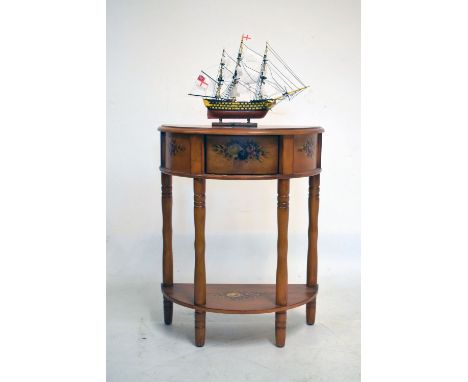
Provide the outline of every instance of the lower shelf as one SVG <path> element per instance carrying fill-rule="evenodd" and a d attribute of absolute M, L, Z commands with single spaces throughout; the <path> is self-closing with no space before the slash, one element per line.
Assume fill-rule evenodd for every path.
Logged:
<path fill-rule="evenodd" d="M 189 283 L 178 283 L 171 286 L 162 286 L 163 295 L 169 300 L 183 306 L 201 311 L 230 314 L 249 314 L 268 313 L 284 311 L 299 306 L 303 305 L 315 299 L 319 286 L 309 287 L 303 284 L 288 284 L 288 304 L 285 306 L 278 306 L 275 302 L 276 284 L 207 284 L 206 291 L 206 303 L 203 307 L 194 305 L 194 285 Z"/>

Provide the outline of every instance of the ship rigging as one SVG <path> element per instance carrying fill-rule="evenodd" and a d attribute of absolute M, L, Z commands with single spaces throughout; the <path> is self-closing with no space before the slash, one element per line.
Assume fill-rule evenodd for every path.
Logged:
<path fill-rule="evenodd" d="M 223 49 L 216 78 L 203 71 L 198 78 L 199 84 L 198 89 L 205 94 L 188 93 L 189 95 L 201 97 L 208 111 L 208 118 L 248 118 L 263 118 L 271 108 L 284 99 L 291 99 L 295 97 L 308 87 L 272 47 L 267 41 L 263 54 L 259 53 L 245 44 L 244 40 L 250 39 L 250 36 L 242 35 L 237 57 L 233 58 L 228 52 Z M 260 62 L 257 67 L 246 60 L 245 56 L 246 50 L 254 55 Z M 247 94 L 248 100 L 240 99 L 241 93 Z M 229 69 L 229 63 L 234 66 Z"/>

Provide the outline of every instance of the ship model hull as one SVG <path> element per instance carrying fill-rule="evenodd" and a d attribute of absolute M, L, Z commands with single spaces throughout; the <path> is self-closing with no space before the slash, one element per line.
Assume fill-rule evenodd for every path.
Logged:
<path fill-rule="evenodd" d="M 253 119 L 259 119 L 265 117 L 268 112 L 276 103 L 274 100 L 262 100 L 240 101 L 235 101 L 211 99 L 204 99 L 203 101 L 207 109 L 207 113 L 208 119 L 236 119 L 240 118 Z"/>

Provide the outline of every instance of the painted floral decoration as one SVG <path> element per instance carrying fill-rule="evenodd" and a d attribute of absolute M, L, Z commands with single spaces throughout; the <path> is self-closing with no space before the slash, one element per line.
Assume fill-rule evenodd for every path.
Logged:
<path fill-rule="evenodd" d="M 297 150 L 300 152 L 301 152 L 305 153 L 308 157 L 312 157 L 314 153 L 314 146 L 312 138 L 308 138 L 304 144 Z"/>
<path fill-rule="evenodd" d="M 231 300 L 238 301 L 258 298 L 262 296 L 262 293 L 250 291 L 233 291 L 229 292 L 223 292 L 215 294 L 215 296 L 225 298 L 227 298 Z"/>
<path fill-rule="evenodd" d="M 171 139 L 169 143 L 169 154 L 172 156 L 176 155 L 177 153 L 185 151 L 185 147 L 178 143 L 177 143 L 175 139 Z"/>
<path fill-rule="evenodd" d="M 214 151 L 219 154 L 230 160 L 237 160 L 242 161 L 257 160 L 261 162 L 267 155 L 267 153 L 262 146 L 261 146 L 256 142 L 252 140 L 243 141 L 237 140 L 232 140 L 224 144 L 214 144 Z"/>

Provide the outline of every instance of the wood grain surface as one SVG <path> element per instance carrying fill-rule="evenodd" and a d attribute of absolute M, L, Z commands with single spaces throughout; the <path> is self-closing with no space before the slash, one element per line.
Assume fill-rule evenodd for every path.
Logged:
<path fill-rule="evenodd" d="M 255 128 L 222 127 L 213 127 L 210 125 L 163 125 L 158 128 L 159 131 L 189 134 L 200 134 L 223 135 L 292 135 L 290 134 L 298 135 L 324 132 L 324 129 L 320 127 L 296 126 L 266 126 L 261 125 Z"/>
<path fill-rule="evenodd" d="M 189 283 L 175 283 L 171 286 L 166 286 L 162 285 L 162 292 L 166 298 L 180 305 L 200 311 L 229 314 L 249 314 L 270 313 L 283 311 L 303 305 L 313 300 L 317 294 L 318 286 L 309 287 L 304 284 L 289 284 L 287 288 L 288 292 L 286 305 L 276 305 L 276 288 L 275 284 L 207 284 L 206 291 L 206 304 L 203 306 L 197 306 L 193 303 L 194 299 L 194 285 Z"/>

